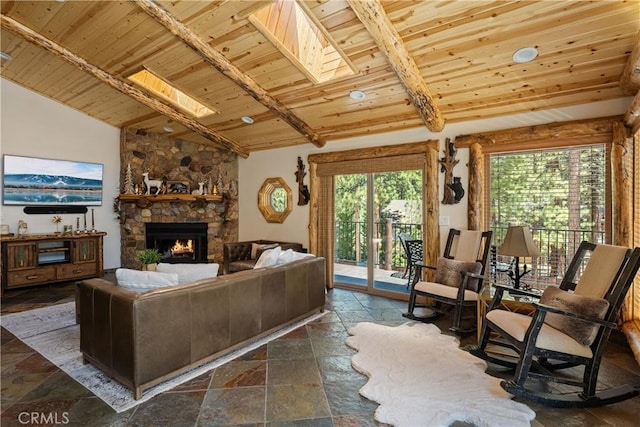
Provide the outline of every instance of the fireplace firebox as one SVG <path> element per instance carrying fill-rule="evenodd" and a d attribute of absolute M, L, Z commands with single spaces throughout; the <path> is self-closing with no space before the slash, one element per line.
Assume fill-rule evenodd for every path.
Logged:
<path fill-rule="evenodd" d="M 161 262 L 172 263 L 208 263 L 207 256 L 208 252 L 207 241 L 207 235 L 208 223 L 147 223 L 145 228 L 146 236 L 146 248 L 156 248 L 163 256 Z"/>

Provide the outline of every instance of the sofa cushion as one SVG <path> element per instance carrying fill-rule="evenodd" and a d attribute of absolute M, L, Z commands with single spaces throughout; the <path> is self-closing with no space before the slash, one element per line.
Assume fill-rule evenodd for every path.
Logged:
<path fill-rule="evenodd" d="M 540 303 L 546 305 L 566 311 L 580 314 L 598 319 L 602 319 L 606 313 L 609 307 L 609 302 L 605 299 L 576 294 L 567 292 L 553 286 L 549 286 L 544 291 L 540 299 Z M 592 344 L 598 332 L 599 326 L 593 323 L 555 313 L 547 313 L 544 322 L 550 326 L 568 335 L 581 344 L 587 346 Z"/>
<path fill-rule="evenodd" d="M 179 281 L 180 284 L 194 282 L 200 280 L 217 277 L 219 266 L 217 263 L 201 263 L 195 264 L 181 263 L 177 264 L 163 263 L 159 263 L 156 270 L 157 272 L 166 273 L 174 273 L 178 275 Z"/>
<path fill-rule="evenodd" d="M 264 267 L 268 267 L 277 265 L 279 257 L 281 253 L 281 248 L 278 246 L 272 249 L 268 249 L 264 251 L 254 266 L 254 269 L 256 269 Z"/>
<path fill-rule="evenodd" d="M 179 279 L 178 274 L 170 273 L 165 273 L 150 271 L 141 271 L 122 268 L 118 268 L 115 273 L 118 286 L 121 286 L 136 292 L 146 292 L 154 289 L 178 285 L 179 283 Z"/>
<path fill-rule="evenodd" d="M 255 259 L 250 259 L 248 260 L 241 260 L 230 262 L 228 265 L 228 269 L 227 273 L 231 273 L 243 271 L 247 270 L 251 270 L 254 268 L 256 261 Z"/>
<path fill-rule="evenodd" d="M 467 262 L 450 259 L 443 257 L 439 257 L 437 261 L 437 267 L 434 282 L 449 286 L 458 288 L 462 282 L 463 278 L 462 272 L 466 272 L 478 274 L 482 271 L 482 264 L 478 262 Z M 466 285 L 467 289 L 477 292 L 478 283 L 478 279 L 474 278 L 469 278 Z"/>

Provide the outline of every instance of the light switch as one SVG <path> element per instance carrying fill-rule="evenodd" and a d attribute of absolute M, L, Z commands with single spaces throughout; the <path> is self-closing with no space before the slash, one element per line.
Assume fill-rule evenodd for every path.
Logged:
<path fill-rule="evenodd" d="M 449 226 L 450 224 L 450 217 L 448 216 L 440 216 L 439 219 L 439 225 L 442 226 Z"/>

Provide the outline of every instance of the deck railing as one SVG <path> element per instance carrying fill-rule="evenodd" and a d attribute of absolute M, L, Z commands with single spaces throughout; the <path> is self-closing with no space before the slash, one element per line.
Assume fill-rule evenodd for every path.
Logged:
<path fill-rule="evenodd" d="M 543 287 L 550 284 L 558 284 L 581 242 L 585 240 L 599 244 L 605 243 L 605 231 L 589 230 L 531 228 L 532 237 L 542 254 L 537 258 L 520 258 L 521 267 L 525 262 L 531 272 L 524 276 L 522 280 L 534 287 Z M 493 235 L 493 243 L 496 248 L 500 247 L 506 235 L 508 227 L 492 227 Z M 513 261 L 512 257 L 501 256 L 498 249 L 493 265 L 500 265 L 504 267 Z M 508 281 L 508 277 L 504 275 L 496 275 L 493 269 L 495 281 Z"/>
<path fill-rule="evenodd" d="M 556 283 L 561 277 L 581 241 L 585 240 L 597 243 L 605 243 L 605 235 L 604 231 L 563 229 L 531 228 L 532 235 L 542 254 L 539 258 L 531 259 L 520 259 L 522 265 L 525 261 L 532 271 L 523 277 L 523 281 L 541 285 Z M 387 270 L 403 270 L 408 265 L 404 250 L 398 236 L 405 232 L 415 240 L 420 240 L 422 236 L 422 224 L 412 223 L 395 223 L 389 220 L 374 223 L 374 256 L 375 264 Z M 335 227 L 335 261 L 357 265 L 365 265 L 368 261 L 367 241 L 368 231 L 366 222 L 336 222 Z M 507 227 L 492 227 L 493 235 L 493 245 L 499 249 L 506 234 Z M 505 268 L 513 258 L 502 256 L 497 252 L 492 260 L 492 266 L 500 265 Z M 495 268 L 491 268 L 495 279 L 498 279 Z M 508 280 L 506 275 L 501 280 Z"/>
<path fill-rule="evenodd" d="M 374 223 L 374 233 L 373 238 L 376 245 L 375 252 L 375 263 L 388 270 L 401 270 L 407 267 L 407 261 L 404 250 L 398 236 L 402 233 L 406 233 L 416 240 L 422 239 L 422 224 L 410 223 L 395 223 L 390 221 Z M 340 262 L 365 265 L 368 260 L 367 239 L 368 231 L 366 222 L 335 222 L 335 261 Z"/>

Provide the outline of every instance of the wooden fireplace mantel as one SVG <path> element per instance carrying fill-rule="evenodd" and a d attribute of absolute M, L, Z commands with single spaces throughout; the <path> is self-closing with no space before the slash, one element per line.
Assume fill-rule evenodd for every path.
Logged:
<path fill-rule="evenodd" d="M 203 195 L 181 194 L 171 194 L 149 195 L 122 194 L 117 197 L 122 202 L 137 202 L 144 199 L 150 202 L 194 202 L 199 200 L 203 200 L 207 202 L 222 202 L 222 195 Z"/>

